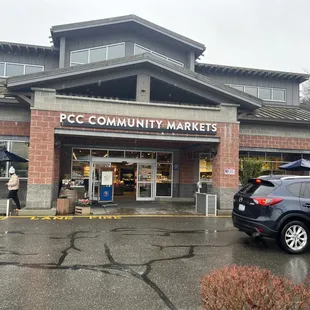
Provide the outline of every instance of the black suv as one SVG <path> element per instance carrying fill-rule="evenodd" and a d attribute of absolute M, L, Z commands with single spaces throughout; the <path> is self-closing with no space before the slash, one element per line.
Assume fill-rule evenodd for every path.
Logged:
<path fill-rule="evenodd" d="M 248 184 L 236 193 L 234 197 L 234 206 L 232 216 L 234 226 L 240 230 L 251 236 L 271 237 L 277 240 L 277 244 L 284 250 L 289 253 L 297 254 L 302 253 L 308 248 L 310 241 L 310 177 L 294 176 L 274 175 L 272 176 L 265 176 L 254 179 L 250 179 Z"/>

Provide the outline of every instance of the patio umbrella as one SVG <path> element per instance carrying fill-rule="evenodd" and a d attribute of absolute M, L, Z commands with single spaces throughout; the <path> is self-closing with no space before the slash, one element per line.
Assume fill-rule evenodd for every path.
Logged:
<path fill-rule="evenodd" d="M 28 162 L 28 160 L 17 155 L 11 152 L 4 150 L 0 150 L 0 162 L 20 162 L 24 163 Z"/>
<path fill-rule="evenodd" d="M 310 171 L 310 160 L 307 160 L 303 158 L 298 160 L 297 160 L 293 162 L 288 163 L 280 166 L 279 168 L 284 170 L 297 171 Z"/>

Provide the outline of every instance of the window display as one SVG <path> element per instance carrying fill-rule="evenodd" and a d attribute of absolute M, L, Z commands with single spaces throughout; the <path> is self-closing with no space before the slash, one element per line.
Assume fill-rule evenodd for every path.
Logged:
<path fill-rule="evenodd" d="M 89 177 L 90 165 L 90 163 L 88 162 L 73 161 L 72 168 L 72 179 L 87 178 Z"/>
<path fill-rule="evenodd" d="M 157 171 L 156 190 L 156 195 L 159 196 L 171 196 L 172 192 L 171 193 L 172 183 L 172 165 L 170 164 L 158 164 L 157 167 Z"/>
<path fill-rule="evenodd" d="M 212 161 L 206 158 L 201 158 L 199 161 L 199 170 L 200 182 L 211 182 L 212 180 Z"/>

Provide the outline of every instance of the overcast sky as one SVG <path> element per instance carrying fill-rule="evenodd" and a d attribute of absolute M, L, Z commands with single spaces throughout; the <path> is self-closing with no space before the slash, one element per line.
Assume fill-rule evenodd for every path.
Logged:
<path fill-rule="evenodd" d="M 0 41 L 7 41 L 43 45 L 50 45 L 50 26 L 95 19 L 99 19 L 130 14 L 135 14 L 152 22 L 205 44 L 207 48 L 203 62 L 259 68 L 301 72 L 310 71 L 310 0 L 161 0 L 118 0 L 114 1 L 100 0 L 0 0 L 1 13 Z"/>

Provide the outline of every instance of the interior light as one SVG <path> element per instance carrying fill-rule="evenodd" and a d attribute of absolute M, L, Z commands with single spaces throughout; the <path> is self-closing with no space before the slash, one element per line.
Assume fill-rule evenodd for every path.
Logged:
<path fill-rule="evenodd" d="M 262 182 L 260 179 L 256 179 L 256 183 L 259 184 L 263 183 Z"/>

